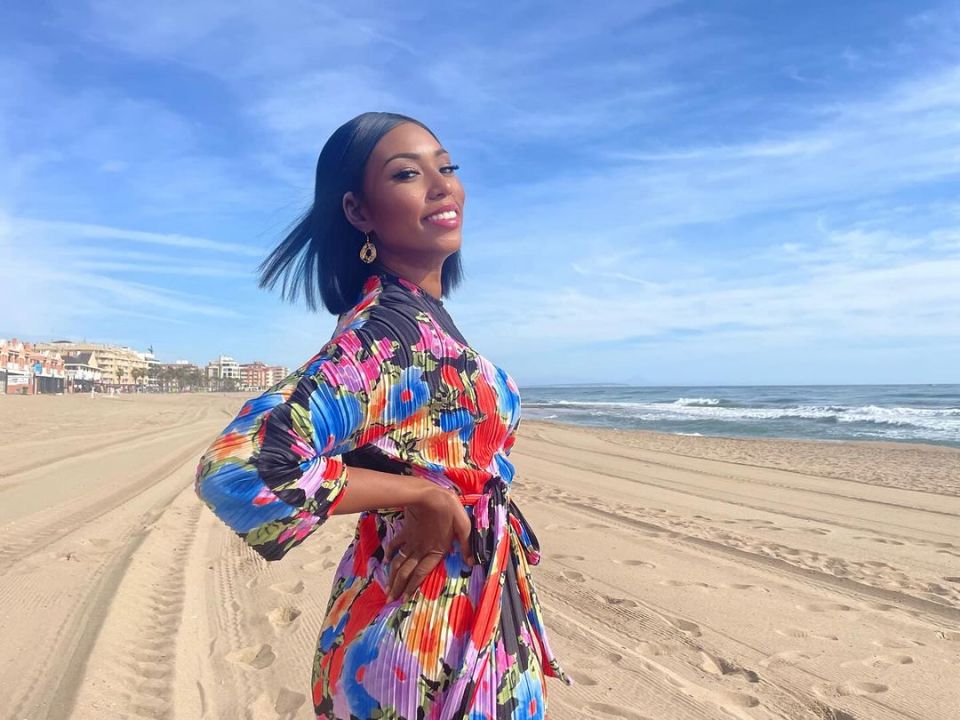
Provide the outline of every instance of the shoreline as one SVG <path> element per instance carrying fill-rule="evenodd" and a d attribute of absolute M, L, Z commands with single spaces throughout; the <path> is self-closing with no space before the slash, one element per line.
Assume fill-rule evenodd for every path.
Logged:
<path fill-rule="evenodd" d="M 615 427 L 566 422 L 556 420 L 524 417 L 522 423 L 540 423 L 547 425 L 581 428 L 590 430 L 648 434 L 655 436 L 678 437 L 696 439 L 760 442 L 815 443 L 846 445 L 846 444 L 892 448 L 905 447 L 917 449 L 946 450 L 960 454 L 960 447 L 946 444 L 927 442 L 888 440 L 809 438 L 783 437 L 779 436 L 769 437 L 760 437 L 741 435 L 722 435 L 694 434 L 639 428 Z"/>

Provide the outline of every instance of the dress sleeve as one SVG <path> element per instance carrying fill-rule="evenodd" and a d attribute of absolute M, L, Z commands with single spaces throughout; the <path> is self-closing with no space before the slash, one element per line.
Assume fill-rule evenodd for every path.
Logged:
<path fill-rule="evenodd" d="M 321 525 L 342 498 L 348 482 L 347 467 L 340 455 L 382 436 L 390 427 L 383 421 L 382 378 L 391 366 L 379 356 L 383 341 L 375 342 L 359 327 L 353 327 L 335 336 L 306 364 L 256 398 L 248 400 L 237 415 L 202 455 L 196 471 L 195 490 L 204 503 L 251 547 L 267 560 L 279 560 Z"/>

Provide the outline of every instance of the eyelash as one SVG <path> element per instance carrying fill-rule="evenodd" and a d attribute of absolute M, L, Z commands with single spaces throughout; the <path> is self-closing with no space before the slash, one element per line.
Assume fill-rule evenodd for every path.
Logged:
<path fill-rule="evenodd" d="M 394 174 L 394 178 L 402 180 L 409 179 L 409 178 L 400 177 L 406 173 L 414 173 L 417 171 L 409 169 L 406 169 Z M 456 170 L 460 169 L 460 166 L 456 164 L 452 164 L 441 167 L 441 170 L 449 169 L 452 170 Z"/>

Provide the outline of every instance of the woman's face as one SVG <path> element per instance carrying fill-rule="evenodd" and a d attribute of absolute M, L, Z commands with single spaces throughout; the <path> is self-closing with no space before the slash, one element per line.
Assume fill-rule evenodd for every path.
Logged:
<path fill-rule="evenodd" d="M 369 232 L 379 257 L 389 266 L 392 258 L 400 263 L 423 267 L 442 264 L 445 259 L 460 248 L 463 210 L 465 195 L 450 156 L 427 130 L 414 123 L 404 122 L 388 131 L 378 142 L 368 160 L 365 170 L 362 201 L 352 193 L 345 194 L 342 204 L 349 220 L 363 232 Z"/>

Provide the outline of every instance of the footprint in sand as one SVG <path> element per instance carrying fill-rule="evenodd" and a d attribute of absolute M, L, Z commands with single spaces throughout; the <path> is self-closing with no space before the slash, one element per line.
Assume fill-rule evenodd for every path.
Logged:
<path fill-rule="evenodd" d="M 921 647 L 925 645 L 924 643 L 913 639 L 897 638 L 887 638 L 880 640 L 873 640 L 872 644 L 878 647 L 890 649 L 904 649 L 916 647 Z"/>
<path fill-rule="evenodd" d="M 960 577 L 956 576 L 947 576 L 943 578 L 943 579 L 948 582 L 956 583 L 960 583 Z"/>
<path fill-rule="evenodd" d="M 331 568 L 336 567 L 337 563 L 328 558 L 318 560 L 303 564 L 301 569 L 311 572 L 318 572 L 330 569 Z"/>
<path fill-rule="evenodd" d="M 896 665 L 912 664 L 914 661 L 913 657 L 906 655 L 878 655 L 859 661 L 848 661 L 840 664 L 843 667 L 848 667 L 860 664 L 880 669 Z"/>
<path fill-rule="evenodd" d="M 270 622 L 276 627 L 286 627 L 295 621 L 302 613 L 298 608 L 290 606 L 283 606 L 272 609 L 267 615 Z"/>
<path fill-rule="evenodd" d="M 888 538 L 879 537 L 859 536 L 854 536 L 854 539 L 863 540 L 867 540 L 881 544 L 890 544 L 898 546 L 904 545 L 906 543 Z"/>
<path fill-rule="evenodd" d="M 840 612 L 851 611 L 855 608 L 841 603 L 827 602 L 815 602 L 795 606 L 799 609 L 810 612 L 830 612 L 835 611 Z"/>
<path fill-rule="evenodd" d="M 306 701 L 306 695 L 281 687 L 279 690 L 278 695 L 274 704 L 274 709 L 278 715 L 292 717 Z"/>
<path fill-rule="evenodd" d="M 813 686 L 814 692 L 823 697 L 861 696 L 882 693 L 888 691 L 888 686 L 880 683 L 857 681 L 852 681 L 841 684 L 823 684 Z"/>
<path fill-rule="evenodd" d="M 795 639 L 815 639 L 837 641 L 838 636 L 830 634 L 821 634 L 813 633 L 803 629 L 797 628 L 781 628 L 774 630 L 777 634 Z"/>
<path fill-rule="evenodd" d="M 950 641 L 960 641 L 960 632 L 956 631 L 942 631 L 938 630 L 936 635 L 940 638 Z"/>
<path fill-rule="evenodd" d="M 769 656 L 759 661 L 759 665 L 764 668 L 778 664 L 795 665 L 803 661 L 813 659 L 813 655 L 794 650 L 788 650 L 779 652 Z"/>
<path fill-rule="evenodd" d="M 583 717 L 595 717 L 599 714 L 612 717 L 623 718 L 627 720 L 650 720 L 649 717 L 623 707 L 600 702 L 589 702 L 585 707 L 583 713 Z"/>
<path fill-rule="evenodd" d="M 552 559 L 561 560 L 570 560 L 583 561 L 586 559 L 584 556 L 580 555 L 554 554 L 556 555 L 552 555 Z"/>
<path fill-rule="evenodd" d="M 757 707 L 761 701 L 753 695 L 731 691 L 718 691 L 716 694 L 720 701 L 738 707 Z"/>
<path fill-rule="evenodd" d="M 623 656 L 619 653 L 611 651 L 609 652 L 604 652 L 598 657 L 610 664 L 618 664 L 623 661 Z"/>
<path fill-rule="evenodd" d="M 623 656 L 619 653 L 610 651 L 591 656 L 580 659 L 580 663 L 581 667 L 598 668 L 612 664 L 618 664 L 623 661 Z"/>
<path fill-rule="evenodd" d="M 667 621 L 675 628 L 694 637 L 700 637 L 702 633 L 698 625 L 692 622 L 680 618 L 672 617 L 666 617 Z"/>
<path fill-rule="evenodd" d="M 263 669 L 271 665 L 275 661 L 276 656 L 269 644 L 257 644 L 249 647 L 242 648 L 227 654 L 226 659 L 231 662 L 256 669 Z"/>
<path fill-rule="evenodd" d="M 757 673 L 742 667 L 731 661 L 701 650 L 700 655 L 701 661 L 700 666 L 704 671 L 714 675 L 723 676 L 737 676 L 741 677 L 748 682 L 754 683 L 759 682 L 760 679 Z"/>
<path fill-rule="evenodd" d="M 566 670 L 567 674 L 573 679 L 575 683 L 582 685 L 589 686 L 597 685 L 598 681 L 590 675 L 576 670 Z"/>
<path fill-rule="evenodd" d="M 717 589 L 716 586 L 710 585 L 710 584 L 698 581 L 691 582 L 674 580 L 661 580 L 658 584 L 676 587 L 695 587 L 707 590 L 713 590 Z"/>
<path fill-rule="evenodd" d="M 676 651 L 676 645 L 659 642 L 647 641 L 640 641 L 636 648 L 637 652 L 646 657 L 655 657 L 674 654 Z"/>
<path fill-rule="evenodd" d="M 622 598 L 604 595 L 603 597 L 605 602 L 610 605 L 634 608 L 639 606 L 639 603 L 632 599 L 628 598 Z"/>
<path fill-rule="evenodd" d="M 767 593 L 771 591 L 766 587 L 760 585 L 737 583 L 720 585 L 719 588 L 729 589 Z"/>
<path fill-rule="evenodd" d="M 563 570 L 561 573 L 562 576 L 568 580 L 580 583 L 585 582 L 585 578 L 583 574 L 579 572 L 575 571 L 567 570 Z"/>
<path fill-rule="evenodd" d="M 292 581 L 288 581 L 274 584 L 270 586 L 271 589 L 277 592 L 285 594 L 298 594 L 302 592 L 304 588 L 303 580 L 298 580 Z"/>
<path fill-rule="evenodd" d="M 618 559 L 611 559 L 611 562 L 617 564 L 621 564 L 629 566 L 642 567 L 651 569 L 656 568 L 655 564 L 643 560 L 635 559 L 620 560 Z"/>

